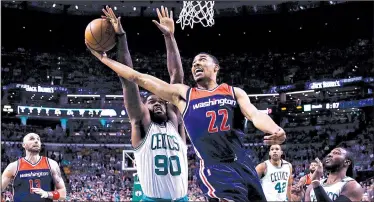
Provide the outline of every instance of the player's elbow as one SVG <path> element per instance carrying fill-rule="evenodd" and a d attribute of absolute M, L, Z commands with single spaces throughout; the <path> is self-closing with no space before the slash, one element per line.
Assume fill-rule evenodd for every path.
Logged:
<path fill-rule="evenodd" d="M 2 184 L 1 191 L 4 191 L 7 187 L 9 184 L 11 180 L 9 177 L 2 176 L 2 181 L 1 186 Z M 4 176 L 4 173 L 3 174 Z"/>
<path fill-rule="evenodd" d="M 130 76 L 129 76 L 128 80 L 131 82 L 138 84 L 139 81 L 140 83 L 142 76 L 142 74 L 140 73 L 138 74 L 134 74 Z"/>
<path fill-rule="evenodd" d="M 2 182 L 1 192 L 2 190 L 2 192 L 6 189 L 8 185 L 6 183 Z"/>

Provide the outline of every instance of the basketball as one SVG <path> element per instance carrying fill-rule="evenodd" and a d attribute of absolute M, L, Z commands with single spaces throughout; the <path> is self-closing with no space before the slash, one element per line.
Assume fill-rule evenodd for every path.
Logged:
<path fill-rule="evenodd" d="M 91 21 L 86 28 L 85 33 L 85 39 L 88 45 L 93 49 L 100 52 L 105 52 L 110 50 L 114 47 L 116 43 L 115 34 L 114 28 L 110 22 L 104 19 L 96 19 L 92 21 Z"/>

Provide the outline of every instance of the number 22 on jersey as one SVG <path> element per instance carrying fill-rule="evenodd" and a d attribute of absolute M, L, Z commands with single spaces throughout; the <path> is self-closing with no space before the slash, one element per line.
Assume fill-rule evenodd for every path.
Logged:
<path fill-rule="evenodd" d="M 207 111 L 206 113 L 206 117 L 211 117 L 208 130 L 209 133 L 215 133 L 219 131 L 226 131 L 230 130 L 230 125 L 227 125 L 228 116 L 228 112 L 227 109 L 219 109 L 218 112 L 218 116 L 223 116 L 222 119 L 221 124 L 217 124 L 220 125 L 219 130 L 216 124 L 216 121 L 217 115 L 216 111 Z"/>

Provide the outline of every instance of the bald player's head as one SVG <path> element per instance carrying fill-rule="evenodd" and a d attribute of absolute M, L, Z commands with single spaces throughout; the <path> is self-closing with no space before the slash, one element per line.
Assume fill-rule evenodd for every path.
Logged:
<path fill-rule="evenodd" d="M 35 133 L 30 133 L 26 135 L 25 135 L 23 139 L 23 143 L 22 145 L 25 150 L 32 153 L 39 153 L 41 149 L 41 143 L 39 135 Z"/>

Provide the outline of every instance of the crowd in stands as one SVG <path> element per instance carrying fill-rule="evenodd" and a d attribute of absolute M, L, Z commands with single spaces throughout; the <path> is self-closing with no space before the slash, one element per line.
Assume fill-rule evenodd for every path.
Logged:
<path fill-rule="evenodd" d="M 21 140 L 24 134 L 33 132 L 39 134 L 42 139 L 43 137 L 44 142 L 53 143 L 77 143 L 81 142 L 88 143 L 95 143 L 108 144 L 129 142 L 130 136 L 129 123 L 127 122 L 122 124 L 121 127 L 112 128 L 103 126 L 99 124 L 93 124 L 85 123 L 81 121 L 69 121 L 69 124 L 71 124 L 71 129 L 69 126 L 68 130 L 63 130 L 60 125 L 61 124 L 56 124 L 55 127 L 43 127 L 39 125 L 28 125 L 24 126 L 20 124 L 11 122 L 12 123 L 2 123 L 2 140 L 11 141 L 17 141 Z M 82 126 L 78 129 L 77 126 Z"/>
<path fill-rule="evenodd" d="M 25 134 L 31 132 L 39 134 L 43 143 L 58 143 L 62 145 L 45 145 L 42 154 L 57 161 L 63 171 L 68 193 L 67 201 L 128 201 L 132 199 L 133 172 L 122 170 L 122 147 L 110 147 L 103 144 L 130 144 L 130 126 L 128 122 L 114 122 L 103 124 L 96 120 L 68 120 L 66 131 L 57 123 L 53 126 L 46 126 L 39 124 L 22 125 L 18 122 L 2 122 L 1 127 L 2 151 L 1 160 L 2 171 L 11 162 L 25 155 L 20 142 Z M 343 78 L 374 75 L 373 56 L 373 45 L 370 39 L 358 39 L 343 47 L 322 47 L 296 52 L 279 53 L 275 52 L 230 54 L 213 53 L 220 62 L 220 81 L 243 88 L 246 92 L 257 93 L 265 93 L 273 86 L 302 83 L 324 79 Z M 361 112 L 338 113 L 331 112 L 327 114 L 300 117 L 284 116 L 280 121 L 287 134 L 287 140 L 283 148 L 285 159 L 293 164 L 294 185 L 298 182 L 299 178 L 307 173 L 310 161 L 317 157 L 322 158 L 332 149 L 338 145 L 348 148 L 355 154 L 355 172 L 374 171 L 374 123 Z M 56 85 L 66 87 L 71 94 L 122 94 L 121 86 L 116 74 L 101 64 L 89 52 L 79 53 L 69 50 L 57 53 L 34 52 L 23 48 L 12 50 L 2 47 L 1 86 L 13 83 L 26 83 L 32 85 Z M 159 51 L 149 53 L 131 52 L 135 68 L 141 72 L 148 73 L 169 82 L 169 76 L 166 67 L 166 53 Z M 256 165 L 268 158 L 268 147 L 262 145 L 263 135 L 249 126 L 248 133 L 245 137 L 246 147 L 252 151 L 248 153 Z M 188 148 L 189 177 L 188 196 L 190 201 L 205 201 L 202 192 L 198 187 L 195 169 L 200 165 L 192 147 Z M 182 55 L 182 61 L 185 74 L 185 84 L 194 85 L 190 71 L 194 55 Z M 360 182 L 365 190 L 364 201 L 374 201 L 374 178 L 367 178 Z M 90 108 L 100 107 L 100 100 L 89 103 L 70 103 L 66 105 Z M 2 196 L 2 201 L 12 199 L 9 186 Z M 55 102 L 43 102 L 43 106 L 60 106 L 58 98 Z M 116 103 L 123 104 L 121 100 L 117 102 L 107 102 L 104 107 L 110 107 Z M 38 105 L 39 101 L 26 100 L 26 104 Z M 82 144 L 102 144 L 95 147 L 75 145 Z M 324 98 L 333 101 L 338 98 L 329 95 Z M 115 58 L 114 50 L 110 57 Z"/>
<path fill-rule="evenodd" d="M 78 146 L 75 144 L 68 144 L 57 146 L 45 146 L 42 154 L 57 161 L 61 167 L 66 178 L 66 182 L 69 192 L 67 201 L 95 201 L 99 200 L 118 201 L 127 201 L 131 199 L 132 195 L 133 177 L 131 171 L 123 171 L 121 168 L 123 159 L 122 154 L 123 147 L 114 147 L 98 146 L 94 147 L 82 146 Z M 327 153 L 337 145 L 341 145 L 351 150 L 355 155 L 355 168 L 356 173 L 362 171 L 374 171 L 374 149 L 372 143 L 374 140 L 374 126 L 372 121 L 364 122 L 361 114 L 354 117 L 348 122 L 328 123 L 320 126 L 284 127 L 289 137 L 283 148 L 284 152 L 284 158 L 292 163 L 294 172 L 293 175 L 295 184 L 298 182 L 299 178 L 306 174 L 310 161 L 316 157 L 323 158 Z M 204 199 L 201 191 L 198 187 L 196 182 L 197 178 L 195 169 L 200 165 L 192 147 L 189 147 L 188 153 L 189 171 L 189 188 L 188 195 L 190 200 L 199 201 L 203 201 Z M 2 168 L 4 168 L 11 162 L 16 160 L 24 155 L 23 149 L 20 143 L 15 143 L 13 139 L 9 139 L 6 143 L 2 145 Z M 250 143 L 246 146 L 253 152 L 249 153 L 255 164 L 257 164 L 268 158 L 268 148 L 263 146 L 259 140 L 257 143 Z M 35 129 L 35 127 L 23 126 L 11 123 L 8 124 L 2 123 L 2 130 L 3 134 L 10 130 L 19 131 L 19 138 L 22 139 L 22 129 L 26 130 Z M 367 193 L 367 197 L 373 197 L 373 184 L 371 180 L 362 182 Z M 48 142 L 50 136 L 42 136 L 42 142 Z M 86 143 L 82 138 L 73 143 Z M 9 188 L 4 194 L 4 196 L 10 196 Z M 257 141 L 257 138 L 253 138 L 252 141 Z M 101 141 L 95 143 L 101 144 Z M 255 137 L 259 135 L 251 135 Z"/>
<path fill-rule="evenodd" d="M 323 79 L 342 78 L 359 75 L 374 75 L 373 60 L 373 44 L 366 40 L 359 39 L 350 43 L 348 47 L 323 47 L 317 50 L 311 49 L 303 52 L 291 53 L 285 53 L 269 52 L 261 54 L 252 54 L 248 53 L 215 55 L 219 60 L 221 69 L 219 77 L 221 82 L 225 82 L 243 88 L 248 92 L 257 93 L 265 92 L 272 86 L 298 83 Z M 71 93 L 79 93 L 83 94 L 92 93 L 122 94 L 120 83 L 115 73 L 98 62 L 97 59 L 87 53 L 75 53 L 70 50 L 56 54 L 34 52 L 20 48 L 16 50 L 8 50 L 2 46 L 2 79 L 1 84 L 17 83 L 57 85 L 69 88 Z M 148 53 L 132 53 L 134 67 L 141 72 L 151 74 L 168 82 L 169 76 L 166 67 L 166 54 L 159 51 Z M 182 61 L 185 73 L 185 80 L 186 84 L 194 85 L 190 71 L 193 55 L 182 55 Z M 79 86 L 79 91 L 75 88 Z"/>

